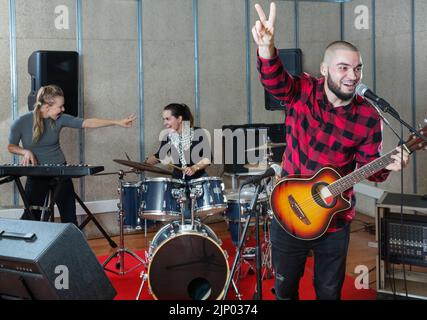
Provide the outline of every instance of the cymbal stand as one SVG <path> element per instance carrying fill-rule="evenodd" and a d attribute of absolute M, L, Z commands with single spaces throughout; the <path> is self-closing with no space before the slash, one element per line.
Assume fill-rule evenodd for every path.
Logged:
<path fill-rule="evenodd" d="M 261 278 L 263 280 L 267 271 L 267 278 L 269 278 L 273 275 L 274 271 L 272 266 L 271 249 L 270 228 L 271 220 L 272 220 L 267 211 L 264 221 L 264 246 L 262 254 L 262 264 L 263 272 Z M 267 194 L 268 198 L 270 198 L 271 193 L 274 186 L 274 177 L 270 177 L 267 181 L 265 185 L 265 190 Z M 274 153 L 272 151 L 272 147 L 268 147 L 267 158 L 267 164 L 269 168 L 273 163 L 273 157 Z"/>
<path fill-rule="evenodd" d="M 262 270 L 263 270 L 261 278 L 262 280 L 266 279 L 270 279 L 273 276 L 274 272 L 272 265 L 272 252 L 270 234 L 270 228 L 271 220 L 267 213 L 264 222 L 264 246 L 262 254 Z"/>
<path fill-rule="evenodd" d="M 123 180 L 124 173 L 121 169 L 119 172 L 119 203 L 118 205 L 119 221 L 120 241 L 119 248 L 116 252 L 109 256 L 103 264 L 103 268 L 107 271 L 114 273 L 118 275 L 124 275 L 143 265 L 145 267 L 147 266 L 146 261 L 141 258 L 129 249 L 125 248 L 124 241 L 124 213 L 122 200 L 121 191 Z M 130 255 L 140 262 L 140 263 L 126 271 L 125 272 L 125 268 L 124 257 L 126 253 Z M 114 257 L 118 257 L 118 261 L 116 263 L 116 268 L 121 270 L 117 271 L 113 270 L 106 267 L 108 264 Z"/>
<path fill-rule="evenodd" d="M 237 276 L 236 277 L 237 281 L 246 277 L 248 273 L 253 272 L 256 270 L 254 265 L 252 265 L 241 253 L 239 261 L 238 260 L 236 268 L 237 272 Z M 246 219 L 250 219 L 250 217 L 247 218 L 242 220 L 240 220 L 238 228 L 239 232 L 239 240 L 240 242 L 241 235 L 241 231 L 242 227 L 241 224 L 246 222 Z M 246 264 L 248 267 L 247 271 L 242 275 L 242 264 Z M 246 239 L 247 238 L 246 236 L 242 243 L 243 247 L 239 250 L 244 251 Z M 236 245 L 236 253 L 238 249 Z"/>
<path fill-rule="evenodd" d="M 260 227 L 259 226 L 259 220 L 258 213 L 254 209 L 258 199 L 258 193 L 260 189 L 260 185 L 257 185 L 252 201 L 249 207 L 249 216 L 245 223 L 239 242 L 238 248 L 236 254 L 230 274 L 225 286 L 223 299 L 225 299 L 227 295 L 229 288 L 231 282 L 233 278 L 239 260 L 246 236 L 248 227 L 250 222 L 250 215 L 255 212 L 256 216 L 256 228 Z M 253 298 L 255 300 L 262 300 L 262 292 L 260 272 L 261 262 L 260 258 L 259 239 L 258 230 L 257 228 L 256 243 L 257 241 L 256 250 L 256 269 L 257 277 L 256 275 L 257 282 L 256 291 Z"/>
<path fill-rule="evenodd" d="M 140 274 L 140 277 L 142 280 L 141 284 L 136 297 L 136 300 L 139 300 L 140 298 L 140 296 L 142 292 L 142 290 L 146 280 L 148 280 L 148 273 L 145 272 L 145 270 L 142 270 Z"/>

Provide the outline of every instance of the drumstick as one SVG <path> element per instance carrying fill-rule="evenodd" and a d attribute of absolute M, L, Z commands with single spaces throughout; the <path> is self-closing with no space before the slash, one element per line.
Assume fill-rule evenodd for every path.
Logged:
<path fill-rule="evenodd" d="M 185 169 L 186 168 L 179 167 L 175 165 L 168 163 L 169 164 L 164 164 L 166 165 L 181 171 L 184 171 Z M 163 164 L 160 159 L 156 158 L 155 159 L 157 160 L 161 163 Z"/>

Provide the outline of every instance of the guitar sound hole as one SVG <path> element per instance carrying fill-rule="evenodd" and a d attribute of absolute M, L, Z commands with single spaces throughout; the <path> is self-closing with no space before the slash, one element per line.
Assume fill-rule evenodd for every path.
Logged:
<path fill-rule="evenodd" d="M 332 208 L 336 205 L 337 201 L 335 197 L 332 196 L 328 198 L 325 198 L 321 196 L 321 189 L 328 186 L 328 183 L 324 182 L 318 182 L 313 185 L 311 190 L 312 196 L 315 202 L 320 206 L 326 208 Z"/>

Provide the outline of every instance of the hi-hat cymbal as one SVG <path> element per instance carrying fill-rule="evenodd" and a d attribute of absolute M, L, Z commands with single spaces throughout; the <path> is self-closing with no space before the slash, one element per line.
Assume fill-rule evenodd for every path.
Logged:
<path fill-rule="evenodd" d="M 142 163 L 128 160 L 114 159 L 113 160 L 113 161 L 123 165 L 125 165 L 141 171 L 147 171 L 161 174 L 170 175 L 173 173 L 169 171 L 155 166 L 147 163 Z"/>
<path fill-rule="evenodd" d="M 249 169 L 250 171 L 252 170 L 256 171 L 261 170 L 263 172 L 271 166 L 265 163 L 256 163 L 254 164 L 247 164 L 243 165 L 243 167 Z M 280 163 L 276 163 L 274 164 L 280 165 Z"/>
<path fill-rule="evenodd" d="M 270 148 L 278 148 L 276 147 L 286 146 L 286 143 L 275 143 L 269 142 L 254 148 L 247 149 L 244 151 L 249 151 L 264 150 Z"/>

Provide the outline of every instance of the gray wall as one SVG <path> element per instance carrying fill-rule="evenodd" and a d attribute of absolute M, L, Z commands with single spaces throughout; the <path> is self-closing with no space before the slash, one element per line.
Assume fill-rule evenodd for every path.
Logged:
<path fill-rule="evenodd" d="M 9 25 L 8 4 L 8 0 L 1 0 L 0 3 L 0 72 L 4 80 L 0 81 L 0 99 L 1 103 L 0 114 L 0 145 L 4 151 L 0 153 L 0 163 L 11 163 L 11 155 L 4 149 L 7 145 L 8 134 L 11 122 L 11 96 L 10 57 L 9 34 Z M 11 196 L 13 189 L 11 184 L 4 184 L 1 186 L 0 199 L 0 205 L 8 205 L 12 203 L 12 196 Z"/>
<path fill-rule="evenodd" d="M 125 152 L 137 161 L 155 150 L 158 145 L 158 134 L 162 128 L 161 111 L 164 105 L 174 101 L 183 102 L 200 112 L 199 124 L 211 131 L 224 125 L 248 123 L 249 113 L 253 123 L 281 123 L 284 117 L 282 112 L 265 110 L 263 93 L 255 67 L 255 48 L 252 40 L 246 37 L 257 16 L 253 6 L 257 1 L 267 10 L 269 1 L 221 0 L 142 0 L 142 28 L 138 31 L 138 1 L 98 0 L 85 1 L 65 0 L 48 0 L 32 1 L 12 0 L 16 11 L 17 93 L 17 113 L 21 114 L 27 111 L 26 101 L 30 86 L 27 64 L 28 57 L 35 50 L 77 50 L 81 44 L 83 113 L 84 117 L 122 118 L 132 113 L 143 115 L 132 129 L 114 127 L 86 130 L 80 139 L 78 130 L 63 130 L 62 144 L 69 163 L 78 163 L 81 158 L 87 163 L 105 166 L 106 172 L 115 172 L 122 167 L 111 160 L 116 158 L 125 159 Z M 373 9 L 371 0 L 355 0 L 346 4 L 282 1 L 277 2 L 277 28 L 276 43 L 278 48 L 293 48 L 297 46 L 302 49 L 304 70 L 317 75 L 323 51 L 328 43 L 341 37 L 354 43 L 361 49 L 365 65 L 364 82 L 393 104 L 407 122 L 421 122 L 426 115 L 427 42 L 425 18 L 427 11 L 427 3 L 423 0 L 415 0 L 415 16 L 411 15 L 411 0 L 377 0 Z M 9 0 L 0 0 L 0 71 L 4 79 L 0 83 L 1 122 L 0 131 L 1 163 L 10 163 L 12 158 L 6 149 L 13 108 L 10 57 Z M 85 200 L 99 200 L 117 198 L 117 174 L 84 178 Z M 426 154 L 419 152 L 404 176 L 405 192 L 427 193 Z M 375 8 L 375 17 L 370 16 L 368 30 L 356 30 L 354 23 L 357 16 L 354 10 L 357 5 L 365 5 L 371 15 Z M 59 5 L 66 5 L 69 10 L 69 30 L 56 30 L 54 21 L 57 16 L 53 10 Z M 0 195 L 1 206 L 13 204 L 13 188 L 9 185 L 2 185 Z M 390 180 L 378 186 L 391 191 L 399 191 L 400 174 L 392 174 Z M 385 128 L 384 151 L 389 151 L 397 142 L 389 129 Z M 221 166 L 212 166 L 211 173 L 221 175 Z M 415 58 L 415 74 L 411 73 L 412 53 Z M 81 25 L 76 15 L 78 2 L 80 6 Z M 139 180 L 137 176 L 129 174 L 126 180 Z M 245 9 L 249 10 L 249 27 L 245 15 Z M 391 120 L 393 127 L 399 131 L 396 121 Z M 415 33 L 410 27 L 415 18 Z M 199 21 L 196 29 L 193 21 L 196 17 Z M 248 42 L 250 60 L 247 68 Z M 143 67 L 139 70 L 139 53 Z M 197 12 L 193 12 L 195 2 L 198 8 Z M 142 47 L 137 44 L 140 35 Z M 195 48 L 199 59 L 195 61 Z M 80 39 L 77 27 L 82 30 Z M 412 36 L 416 43 L 412 47 Z M 139 94 L 141 84 L 143 94 Z"/>

